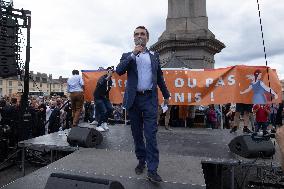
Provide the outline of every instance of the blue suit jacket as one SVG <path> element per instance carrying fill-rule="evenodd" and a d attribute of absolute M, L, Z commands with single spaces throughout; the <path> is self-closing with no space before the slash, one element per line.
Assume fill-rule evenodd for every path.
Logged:
<path fill-rule="evenodd" d="M 127 83 L 124 96 L 124 100 L 123 103 L 125 108 L 130 109 L 133 104 L 136 94 L 137 90 L 138 78 L 138 74 L 136 60 L 134 60 L 131 56 L 132 52 L 128 52 L 123 54 L 120 60 L 120 62 L 116 68 L 116 71 L 118 75 L 122 75 L 126 73 L 127 71 Z M 162 70 L 161 70 L 159 58 L 158 54 L 150 52 L 149 51 L 150 61 L 151 59 L 152 75 L 152 84 L 153 82 L 152 91 L 152 98 L 151 100 L 154 105 L 157 105 L 158 101 L 158 97 L 157 86 L 158 85 L 162 93 L 164 98 L 167 99 L 171 96 L 170 95 L 165 83 Z"/>

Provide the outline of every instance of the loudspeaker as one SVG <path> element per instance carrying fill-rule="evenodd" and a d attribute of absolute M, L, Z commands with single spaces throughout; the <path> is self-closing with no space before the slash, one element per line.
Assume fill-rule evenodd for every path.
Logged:
<path fill-rule="evenodd" d="M 5 57 L 0 55 L 0 77 L 7 78 L 5 77 L 16 76 L 18 73 L 18 65 L 17 65 L 15 57 Z"/>
<path fill-rule="evenodd" d="M 280 166 L 271 165 L 270 163 L 264 163 L 260 164 L 255 162 L 254 160 L 251 162 L 247 162 L 232 160 L 223 160 L 217 159 L 219 160 L 205 160 L 201 161 L 204 176 L 206 187 L 206 189 L 220 189 L 243 188 L 268 188 L 266 186 L 278 186 L 274 188 L 283 188 L 284 188 L 284 184 L 282 181 L 283 173 Z M 261 187 L 255 187 L 257 186 L 263 186 Z M 275 187 L 268 187 L 273 188 Z"/>
<path fill-rule="evenodd" d="M 275 149 L 273 144 L 271 140 L 266 138 L 256 138 L 250 135 L 240 135 L 231 140 L 231 142 L 227 145 L 229 145 L 230 151 L 238 155 L 246 158 L 250 158 L 265 157 L 265 158 L 273 156 L 275 153 Z"/>
<path fill-rule="evenodd" d="M 97 145 L 101 144 L 103 137 L 101 133 L 93 128 L 79 127 L 73 127 L 69 133 L 67 137 L 67 142 L 72 146 L 76 146 L 87 147 L 87 148 L 96 146 Z"/>
<path fill-rule="evenodd" d="M 111 181 L 111 180 L 95 178 L 72 175 L 60 173 L 52 173 L 48 179 L 45 189 L 59 189 L 63 188 L 74 189 L 89 189 L 93 188 L 100 189 L 124 189 L 124 187 L 120 182 L 116 181 Z"/>

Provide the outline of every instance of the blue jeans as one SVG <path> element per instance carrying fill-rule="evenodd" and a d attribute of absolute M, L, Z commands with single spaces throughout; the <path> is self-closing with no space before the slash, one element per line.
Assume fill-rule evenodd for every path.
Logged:
<path fill-rule="evenodd" d="M 99 127 L 102 123 L 107 122 L 108 119 L 111 115 L 113 111 L 113 108 L 109 100 L 110 99 L 102 98 L 101 99 L 97 99 L 95 100 L 96 116 L 98 117 L 97 122 L 98 120 L 98 125 Z"/>
<path fill-rule="evenodd" d="M 257 122 L 256 127 L 256 132 L 259 132 L 259 130 L 261 127 L 263 131 L 266 131 L 268 126 L 268 122 Z"/>

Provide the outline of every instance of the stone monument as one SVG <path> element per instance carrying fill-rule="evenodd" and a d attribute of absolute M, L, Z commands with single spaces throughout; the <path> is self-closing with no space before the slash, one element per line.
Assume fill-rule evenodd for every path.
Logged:
<path fill-rule="evenodd" d="M 151 50 L 159 52 L 162 67 L 172 68 L 185 67 L 194 69 L 207 68 L 214 68 L 214 55 L 222 50 L 225 46 L 223 43 L 216 39 L 213 33 L 208 28 L 208 18 L 206 14 L 206 0 L 168 0 L 168 13 L 166 23 L 166 29 L 159 38 L 158 42 L 151 46 Z"/>

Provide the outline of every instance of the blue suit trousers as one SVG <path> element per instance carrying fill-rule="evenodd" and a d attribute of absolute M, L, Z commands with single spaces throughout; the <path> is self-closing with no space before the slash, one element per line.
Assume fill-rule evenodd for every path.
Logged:
<path fill-rule="evenodd" d="M 156 172 L 158 167 L 159 161 L 159 151 L 157 145 L 157 141 L 156 136 L 158 128 L 157 127 L 157 117 L 158 105 L 157 103 L 153 104 L 152 93 L 142 94 L 137 94 L 134 101 L 133 105 L 128 111 L 129 116 L 131 125 L 131 129 L 135 147 L 135 152 L 136 156 L 140 163 L 145 162 L 147 163 L 148 171 L 151 172 Z M 146 145 L 145 146 L 144 137 L 146 141 Z M 143 135 L 144 132 L 144 136 Z"/>

